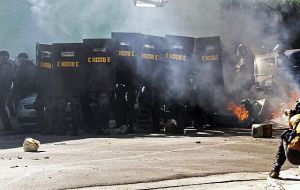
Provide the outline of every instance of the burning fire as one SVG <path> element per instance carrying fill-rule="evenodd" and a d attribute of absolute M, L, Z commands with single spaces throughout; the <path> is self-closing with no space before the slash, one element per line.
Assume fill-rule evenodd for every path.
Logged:
<path fill-rule="evenodd" d="M 229 103 L 227 108 L 228 108 L 229 111 L 233 112 L 235 116 L 240 120 L 238 121 L 243 121 L 247 119 L 249 117 L 249 113 L 243 105 L 238 105 L 232 102 L 230 103 Z"/>

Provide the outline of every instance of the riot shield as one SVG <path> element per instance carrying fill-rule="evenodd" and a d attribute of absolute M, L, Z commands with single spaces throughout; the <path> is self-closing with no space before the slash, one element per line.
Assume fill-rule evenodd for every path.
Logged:
<path fill-rule="evenodd" d="M 164 38 L 162 37 L 146 35 L 142 35 L 140 43 L 141 43 L 139 58 L 138 69 L 138 73 L 140 81 L 142 88 L 140 89 L 138 101 L 139 101 L 139 118 L 140 118 L 139 122 L 141 125 L 145 125 L 145 120 L 148 126 L 152 122 L 152 132 L 160 132 L 160 125 L 161 99 L 160 92 L 163 88 L 164 85 L 161 81 L 163 74 L 164 54 L 165 46 Z"/>
<path fill-rule="evenodd" d="M 174 120 L 176 124 L 171 131 L 178 133 L 183 133 L 183 128 L 189 124 L 187 108 L 188 106 L 187 104 L 190 98 L 190 90 L 192 89 L 189 84 L 190 80 L 190 76 L 189 74 L 192 62 L 192 58 L 194 43 L 194 38 L 190 37 L 176 36 L 172 36 L 168 35 L 164 38 L 166 39 L 167 49 L 165 53 L 165 62 L 166 60 L 165 69 L 165 77 L 166 89 L 164 93 L 166 98 L 166 107 L 169 111 L 169 115 L 164 116 L 168 119 L 166 129 L 170 122 L 170 121 Z"/>
<path fill-rule="evenodd" d="M 84 60 L 85 86 L 85 91 L 89 91 L 108 92 L 112 90 L 114 86 L 114 77 L 112 61 L 112 54 L 111 47 L 112 49 L 112 44 L 110 39 L 84 39 L 83 42 Z"/>
<path fill-rule="evenodd" d="M 137 71 L 137 67 L 139 47 L 140 34 L 134 33 L 112 33 L 113 44 L 115 53 L 113 57 L 115 76 L 116 87 L 115 92 L 115 107 L 116 125 L 119 127 L 123 125 L 128 126 L 127 132 L 130 133 L 134 131 L 134 127 L 136 122 L 136 116 L 135 109 L 137 93 L 138 86 Z"/>
<path fill-rule="evenodd" d="M 140 48 L 138 68 L 138 72 L 139 78 L 140 78 L 142 83 L 146 83 L 145 84 L 158 89 L 161 83 L 157 82 L 157 80 L 161 79 L 163 73 L 162 71 L 164 60 L 165 42 L 163 37 L 154 36 L 148 35 L 142 35 L 141 38 L 140 44 L 141 44 Z"/>
<path fill-rule="evenodd" d="M 221 98 L 224 96 L 224 87 L 223 72 L 221 56 L 221 46 L 220 37 L 207 37 L 205 38 L 197 38 L 195 42 L 194 57 L 193 73 L 191 73 L 193 77 L 193 84 L 195 87 L 195 99 L 198 106 L 197 108 L 196 106 L 197 112 L 195 115 L 197 119 L 202 117 L 202 121 L 198 121 L 203 124 L 212 122 L 210 118 L 213 112 L 217 112 L 224 103 L 225 98 Z M 198 126 L 202 127 L 200 124 Z M 198 115 L 202 115 L 201 117 Z M 195 124 L 197 120 L 196 119 Z"/>
<path fill-rule="evenodd" d="M 137 67 L 139 47 L 140 34 L 138 33 L 112 33 L 113 44 L 114 48 L 114 54 L 113 61 L 114 59 L 115 76 L 116 84 L 134 85 L 137 81 L 136 77 L 137 73 Z"/>
<path fill-rule="evenodd" d="M 221 44 L 220 37 L 216 36 L 218 37 L 212 37 L 198 38 L 195 40 L 194 59 L 194 71 L 202 74 L 198 77 L 200 77 L 200 81 L 205 84 L 203 85 L 205 86 L 209 84 L 220 87 L 224 86 L 223 71 L 221 56 Z"/>
<path fill-rule="evenodd" d="M 44 44 L 38 44 L 37 42 L 36 49 L 36 61 L 37 69 L 36 76 L 37 92 L 40 94 L 52 95 L 52 71 L 53 67 L 52 60 L 52 45 Z"/>
<path fill-rule="evenodd" d="M 165 76 L 166 84 L 168 85 L 166 89 L 168 89 L 167 96 L 175 97 L 175 99 L 185 99 L 187 94 L 186 93 L 188 89 L 189 84 L 189 73 L 191 68 L 193 51 L 194 45 L 194 38 L 191 37 L 175 36 L 168 35 L 164 38 L 166 39 L 167 49 L 165 53 L 165 59 L 166 63 L 165 70 Z"/>
<path fill-rule="evenodd" d="M 84 82 L 82 56 L 82 43 L 64 43 L 58 44 L 53 44 L 53 66 L 54 70 L 53 75 L 53 81 L 54 97 L 69 97 L 82 95 L 83 92 Z"/>

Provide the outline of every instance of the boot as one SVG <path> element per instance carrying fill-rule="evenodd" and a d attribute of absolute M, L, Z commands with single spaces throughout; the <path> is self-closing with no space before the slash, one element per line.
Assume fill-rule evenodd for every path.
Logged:
<path fill-rule="evenodd" d="M 270 171 L 269 176 L 270 177 L 276 179 L 280 178 L 279 177 L 280 169 L 280 167 L 274 167 L 274 169 Z"/>

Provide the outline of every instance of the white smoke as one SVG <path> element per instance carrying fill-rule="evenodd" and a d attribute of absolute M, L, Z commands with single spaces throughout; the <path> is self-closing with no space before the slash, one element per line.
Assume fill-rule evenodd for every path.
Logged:
<path fill-rule="evenodd" d="M 48 0 L 27 0 L 31 5 L 31 10 L 33 15 L 39 26 L 43 27 L 47 22 L 47 18 L 51 15 L 52 6 L 46 1 Z"/>
<path fill-rule="evenodd" d="M 219 0 L 213 2 L 206 0 L 201 1 L 195 0 L 184 1 L 176 0 L 170 1 L 165 7 L 152 9 L 146 8 L 135 7 L 132 0 L 90 0 L 86 1 L 76 0 L 65 1 L 41 0 L 26 0 L 30 3 L 32 14 L 40 29 L 52 37 L 56 36 L 56 39 L 73 40 L 78 40 L 83 37 L 100 38 L 109 37 L 111 32 L 117 31 L 128 32 L 137 32 L 163 36 L 167 34 L 189 36 L 194 36 L 217 35 L 219 32 Z"/>

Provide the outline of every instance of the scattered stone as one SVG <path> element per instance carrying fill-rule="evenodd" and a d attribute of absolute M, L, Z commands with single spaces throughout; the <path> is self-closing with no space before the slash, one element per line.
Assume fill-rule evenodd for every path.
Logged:
<path fill-rule="evenodd" d="M 48 155 L 47 157 L 44 157 L 44 159 L 49 159 Z"/>
<path fill-rule="evenodd" d="M 16 165 L 14 166 L 9 167 L 11 168 L 16 168 L 20 166 Z"/>
<path fill-rule="evenodd" d="M 22 159 L 22 157 L 20 156 L 18 156 L 17 159 Z"/>
<path fill-rule="evenodd" d="M 200 144 L 201 142 L 202 141 L 197 141 L 196 144 Z"/>
<path fill-rule="evenodd" d="M 57 144 L 53 144 L 56 145 L 66 145 L 66 143 L 55 143 Z"/>
<path fill-rule="evenodd" d="M 30 138 L 25 138 L 24 143 L 23 141 L 23 146 L 24 152 L 37 152 L 39 147 L 40 147 L 40 143 L 39 141 L 29 137 Z"/>
<path fill-rule="evenodd" d="M 34 160 L 41 160 L 37 158 L 33 158 L 35 159 L 31 159 Z"/>

